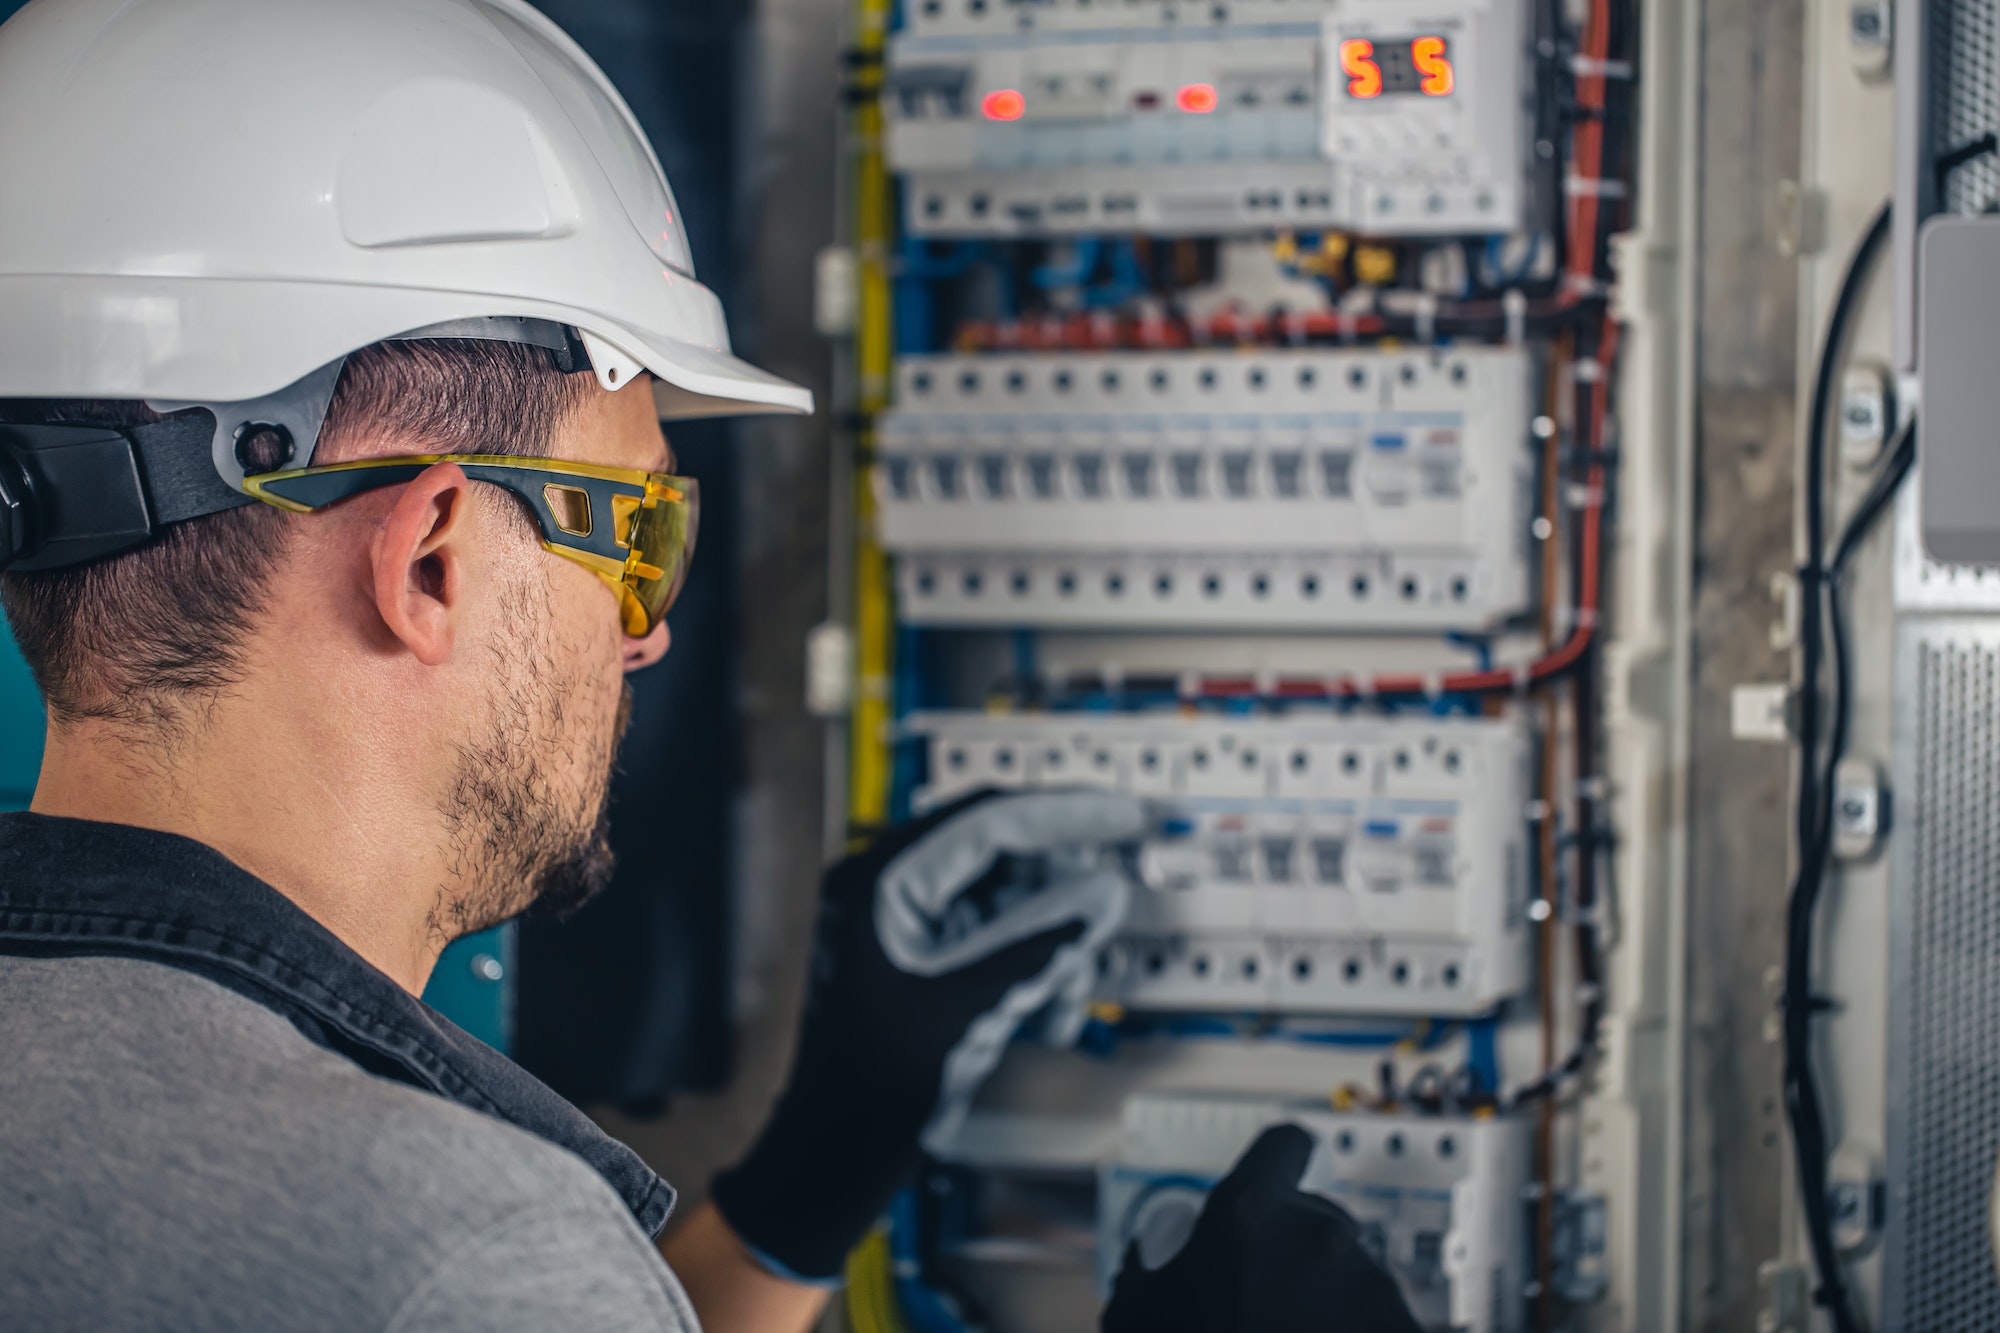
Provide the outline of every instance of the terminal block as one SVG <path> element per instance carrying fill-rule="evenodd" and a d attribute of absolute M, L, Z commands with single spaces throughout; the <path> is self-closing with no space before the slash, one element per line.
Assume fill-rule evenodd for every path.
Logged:
<path fill-rule="evenodd" d="M 1530 746 L 1519 724 L 1491 718 L 1293 716 L 1233 718 L 1074 713 L 1049 715 L 928 714 L 912 717 L 909 728 L 928 745 L 929 777 L 916 802 L 925 809 L 983 788 L 1115 787 L 1157 800 L 1156 825 L 1131 862 L 1140 886 L 1123 931 L 1101 958 L 1098 997 L 1138 1010 L 1473 1016 L 1525 989 L 1532 975 L 1523 806 Z"/>
<path fill-rule="evenodd" d="M 1131 1246 L 1157 1266 L 1184 1244 L 1207 1193 L 1265 1127 L 1297 1123 L 1317 1141 L 1300 1187 L 1338 1202 L 1356 1219 L 1365 1243 L 1396 1279 L 1418 1324 L 1437 1333 L 1513 1333 L 1524 1325 L 1528 1257 L 1524 1225 L 1532 1146 L 1530 1121 L 1508 1116 L 1471 1117 L 1329 1110 L 1327 1103 L 1211 1093 L 1152 1093 L 1133 1097 L 1124 1108 L 1117 1159 L 1102 1171 L 1099 1198 L 1100 1279 L 1106 1290 Z M 1329 1327 L 1339 1326 L 1341 1312 L 1328 1310 Z"/>
<path fill-rule="evenodd" d="M 875 478 L 881 541 L 899 557 L 900 614 L 915 624 L 1274 629 L 1477 629 L 1527 607 L 1534 456 L 1529 446 L 1531 360 L 1525 349 L 1458 346 L 1436 350 L 1299 350 L 904 357 L 898 364 L 896 406 L 880 420 Z"/>
<path fill-rule="evenodd" d="M 1114 231 L 1207 235 L 1285 227 L 1329 227 L 1380 234 L 1492 234 L 1520 228 L 1526 206 L 1531 108 L 1526 5 L 1520 0 L 1266 0 L 1245 4 L 1002 4 L 995 0 L 917 0 L 908 28 L 891 41 L 884 104 L 891 166 L 905 175 L 906 228 L 916 236 L 1025 236 Z"/>

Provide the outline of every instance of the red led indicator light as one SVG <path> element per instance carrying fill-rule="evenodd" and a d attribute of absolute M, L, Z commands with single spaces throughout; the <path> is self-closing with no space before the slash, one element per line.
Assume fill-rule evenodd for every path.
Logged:
<path fill-rule="evenodd" d="M 981 102 L 981 109 L 984 116 L 990 120 L 1008 122 L 1020 119 L 1025 111 L 1025 100 L 1022 93 L 1014 89 L 1001 89 L 986 93 Z"/>
<path fill-rule="evenodd" d="M 1180 87 L 1176 94 L 1176 104 L 1182 112 L 1197 114 L 1206 114 L 1214 111 L 1218 105 L 1218 94 L 1213 85 L 1205 83 L 1194 83 Z"/>

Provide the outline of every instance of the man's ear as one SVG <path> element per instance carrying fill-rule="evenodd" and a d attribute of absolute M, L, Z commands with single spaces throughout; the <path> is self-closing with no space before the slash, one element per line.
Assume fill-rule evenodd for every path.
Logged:
<path fill-rule="evenodd" d="M 465 591 L 467 543 L 474 523 L 472 484 L 457 464 L 439 462 L 404 486 L 377 535 L 373 553 L 373 596 L 387 630 L 424 666 L 442 665 L 451 655 Z"/>

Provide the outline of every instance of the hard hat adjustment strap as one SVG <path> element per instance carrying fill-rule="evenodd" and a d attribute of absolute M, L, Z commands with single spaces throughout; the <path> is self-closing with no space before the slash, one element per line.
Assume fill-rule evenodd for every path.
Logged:
<path fill-rule="evenodd" d="M 168 420 L 135 427 L 60 425 L 0 425 L 0 567 L 26 571 L 62 568 L 114 555 L 147 543 L 163 526 L 248 504 L 250 497 L 232 490 L 216 474 L 204 445 L 214 434 L 211 419 L 204 414 L 188 413 Z"/>
<path fill-rule="evenodd" d="M 125 428 L 124 433 L 135 443 L 140 459 L 155 528 L 241 506 L 253 498 L 228 486 L 216 472 L 208 447 L 214 432 L 213 419 L 191 412 L 146 425 Z"/>

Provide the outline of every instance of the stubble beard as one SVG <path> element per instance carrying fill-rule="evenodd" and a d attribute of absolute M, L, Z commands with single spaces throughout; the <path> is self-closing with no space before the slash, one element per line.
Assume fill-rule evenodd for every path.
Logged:
<path fill-rule="evenodd" d="M 616 865 L 609 839 L 610 786 L 619 745 L 631 719 L 633 692 L 623 680 L 608 735 L 600 718 L 602 690 L 583 654 L 553 645 L 551 591 L 546 583 L 509 594 L 508 619 L 524 632 L 502 636 L 494 646 L 495 684 L 492 713 L 482 734 L 458 745 L 455 777 L 444 807 L 458 892 L 441 896 L 432 913 L 432 931 L 448 940 L 486 929 L 529 911 L 561 918 L 578 910 L 606 887 Z"/>

